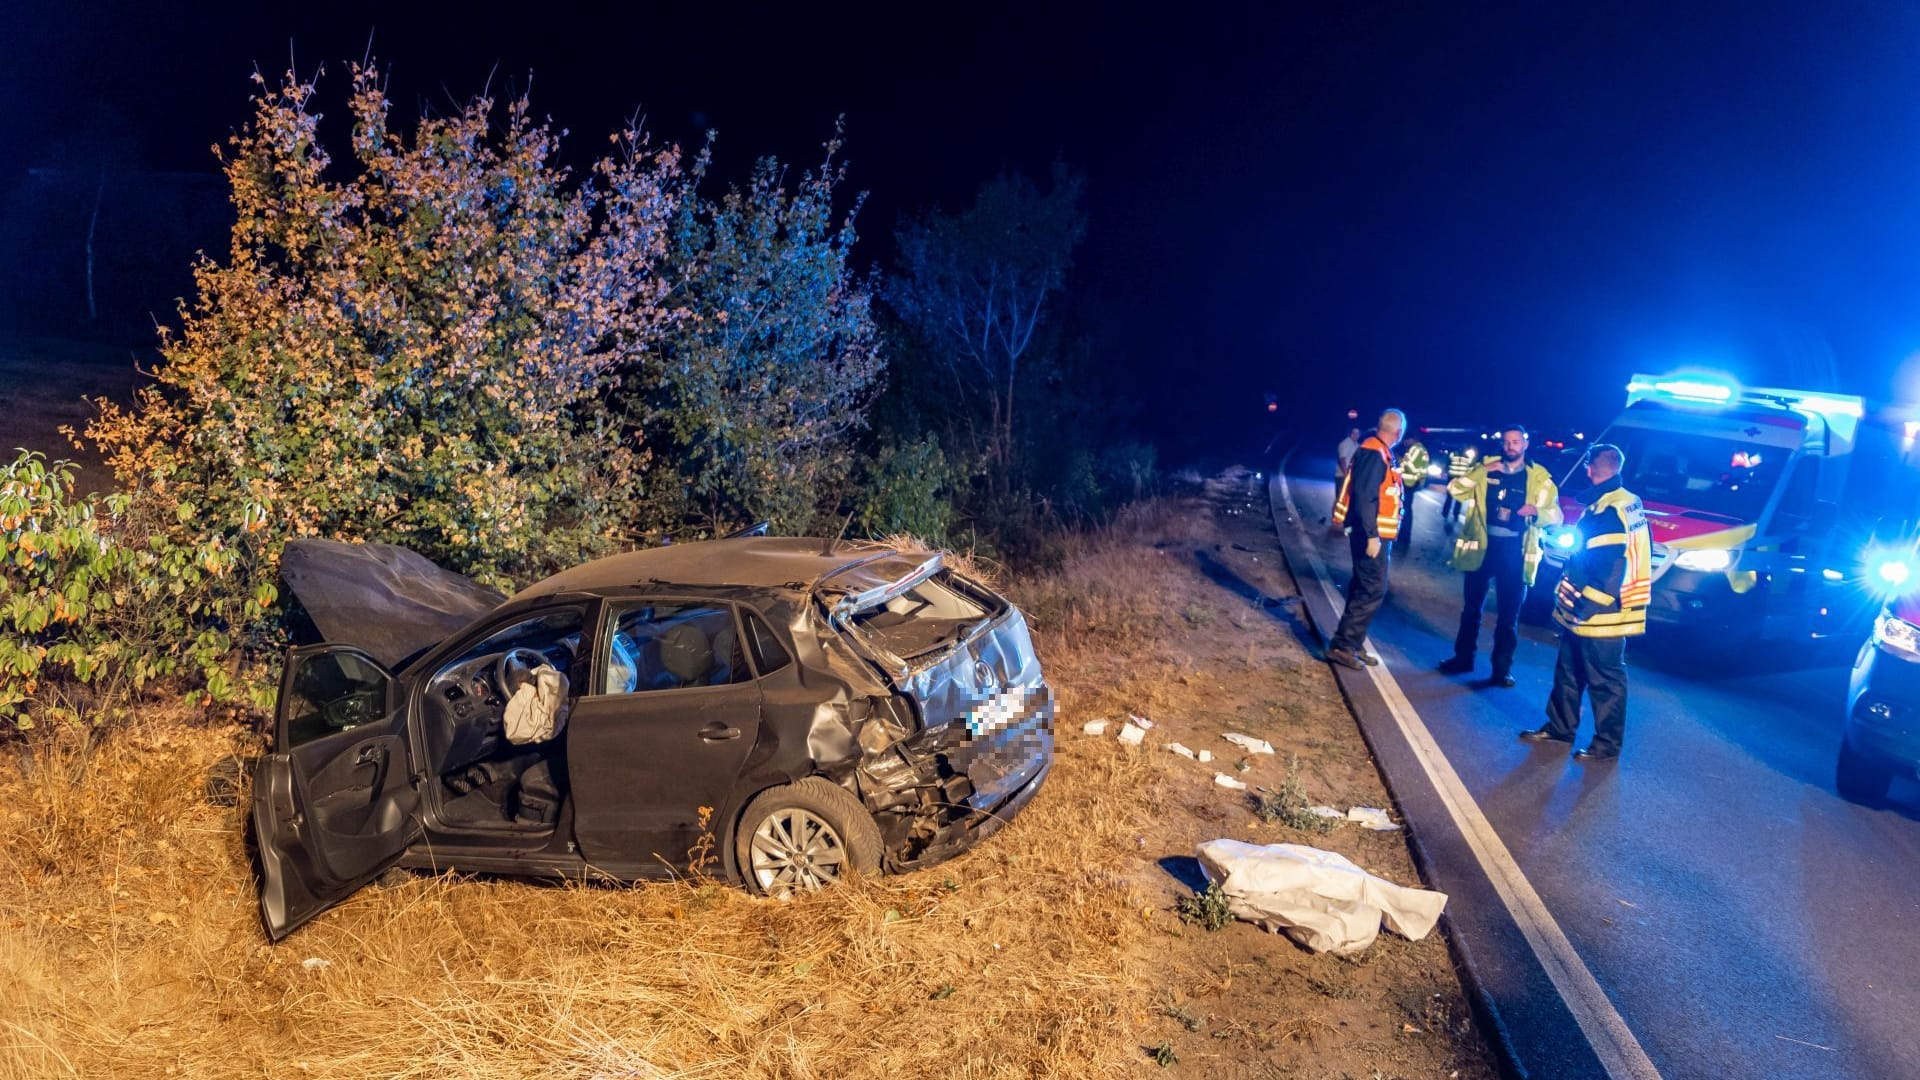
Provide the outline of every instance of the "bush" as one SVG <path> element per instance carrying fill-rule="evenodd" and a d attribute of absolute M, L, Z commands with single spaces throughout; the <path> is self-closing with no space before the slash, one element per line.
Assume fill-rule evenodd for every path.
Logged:
<path fill-rule="evenodd" d="M 612 548 L 641 490 L 645 457 L 632 431 L 611 419 L 602 399 L 615 369 L 634 365 L 676 318 L 661 268 L 684 179 L 676 150 L 653 150 L 636 130 L 615 136 L 616 150 L 577 181 L 555 161 L 562 133 L 535 119 L 524 95 L 498 115 L 487 97 L 420 122 L 408 138 L 394 131 L 377 69 L 354 66 L 349 100 L 351 161 L 343 176 L 324 148 L 314 84 L 290 75 L 274 90 L 258 77 L 253 117 L 221 153 L 236 219 L 224 261 L 203 257 L 194 272 L 197 296 L 162 335 L 163 364 L 130 411 L 105 403 L 85 434 L 102 448 L 123 487 L 176 518 L 175 540 L 197 546 L 258 510 L 271 555 L 285 538 L 312 535 L 401 543 L 487 584 L 503 587 Z"/>
<path fill-rule="evenodd" d="M 858 499 L 854 520 L 863 534 L 875 537 L 906 533 L 937 544 L 945 541 L 953 517 L 952 490 L 956 478 L 937 437 L 930 433 L 915 442 L 903 444 L 884 438 L 874 456 L 866 464 L 866 475 Z"/>
<path fill-rule="evenodd" d="M 236 680 L 231 662 L 239 645 L 271 646 L 275 642 L 242 640 L 247 628 L 259 623 L 278 598 L 271 583 L 236 593 L 232 582 L 247 579 L 261 556 L 252 538 L 258 519 L 233 535 L 201 527 L 202 543 L 178 545 L 150 526 L 129 494 L 74 498 L 75 467 L 66 462 L 47 463 L 38 453 L 24 452 L 0 472 L 0 533 L 7 555 L 0 562 L 0 723 L 24 730 L 42 722 L 103 724 L 124 714 L 135 694 L 157 679 L 176 674 L 195 675 L 205 701 L 244 700 L 261 709 L 272 703 L 272 688 Z"/>

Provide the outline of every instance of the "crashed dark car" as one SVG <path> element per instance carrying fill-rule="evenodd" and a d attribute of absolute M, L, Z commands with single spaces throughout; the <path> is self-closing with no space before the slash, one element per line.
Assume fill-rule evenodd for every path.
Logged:
<path fill-rule="evenodd" d="M 292 649 L 283 678 L 271 751 L 255 766 L 252 816 L 260 862 L 261 914 L 276 941 L 393 866 L 624 881 L 671 877 L 696 868 L 771 895 L 829 884 L 850 872 L 902 871 L 947 859 L 1003 826 L 1039 789 L 1052 766 L 1052 701 L 1021 613 L 1011 603 L 929 554 L 813 539 L 746 537 L 642 550 L 581 565 L 504 598 L 399 547 L 300 540 L 287 545 L 281 573 L 322 644 Z M 507 701 L 546 667 L 563 675 L 568 714 L 556 737 L 518 746 L 502 730 Z"/>

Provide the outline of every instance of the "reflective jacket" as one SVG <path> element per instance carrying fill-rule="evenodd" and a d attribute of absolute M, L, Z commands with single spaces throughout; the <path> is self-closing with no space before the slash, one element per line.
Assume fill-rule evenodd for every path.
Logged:
<path fill-rule="evenodd" d="M 1652 579 L 1650 530 L 1641 500 L 1623 488 L 1617 476 L 1597 486 L 1590 492 L 1588 505 L 1577 526 L 1581 545 L 1570 560 L 1557 590 L 1555 620 L 1575 635 L 1593 638 L 1627 637 L 1644 633 Z"/>
<path fill-rule="evenodd" d="M 1402 453 L 1400 463 L 1400 471 L 1405 491 L 1409 495 L 1420 490 L 1427 480 L 1427 472 L 1431 462 L 1430 455 L 1422 443 L 1414 441 L 1407 444 Z"/>
<path fill-rule="evenodd" d="M 1489 462 L 1483 462 L 1448 484 L 1448 493 L 1464 508 L 1464 519 L 1449 563 L 1454 569 L 1469 572 L 1479 569 L 1484 560 L 1489 538 L 1487 515 Z M 1536 509 L 1536 515 L 1524 523 L 1517 520 L 1509 524 L 1517 528 L 1524 524 L 1523 543 L 1524 579 L 1527 586 L 1533 584 L 1543 551 L 1541 536 L 1544 527 L 1561 523 L 1558 488 L 1544 466 L 1530 462 L 1526 465 L 1526 502 Z"/>
<path fill-rule="evenodd" d="M 1448 474 L 1450 478 L 1457 478 L 1465 476 L 1471 469 L 1477 456 L 1477 450 L 1471 447 L 1468 447 L 1449 452 Z"/>
<path fill-rule="evenodd" d="M 1351 468 L 1342 480 L 1333 510 L 1332 521 L 1336 526 L 1347 525 L 1360 536 L 1391 540 L 1399 535 L 1403 496 L 1402 478 L 1393 461 L 1390 450 L 1377 434 L 1367 436 L 1354 456 Z"/>

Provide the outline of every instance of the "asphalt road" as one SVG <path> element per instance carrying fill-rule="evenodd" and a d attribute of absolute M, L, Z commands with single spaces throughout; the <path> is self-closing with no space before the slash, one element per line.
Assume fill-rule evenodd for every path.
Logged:
<path fill-rule="evenodd" d="M 1372 625 L 1371 641 L 1514 858 L 1662 1077 L 1920 1078 L 1920 783 L 1896 782 L 1891 809 L 1871 810 L 1842 801 L 1832 785 L 1849 658 L 1784 650 L 1743 671 L 1695 672 L 1686 639 L 1641 638 L 1629 646 L 1630 700 L 1625 752 L 1617 765 L 1586 767 L 1570 762 L 1564 749 L 1534 748 L 1514 736 L 1541 723 L 1557 645 L 1546 628 L 1523 626 L 1513 689 L 1476 688 L 1472 681 L 1487 674 L 1492 602 L 1475 677 L 1440 675 L 1433 666 L 1449 655 L 1461 605 L 1459 576 L 1447 568 L 1436 492 L 1417 495 L 1414 551 L 1393 564 L 1391 599 Z M 1343 592 L 1349 563 L 1345 541 L 1327 530 L 1331 463 L 1293 458 L 1289 482 L 1309 539 Z"/>

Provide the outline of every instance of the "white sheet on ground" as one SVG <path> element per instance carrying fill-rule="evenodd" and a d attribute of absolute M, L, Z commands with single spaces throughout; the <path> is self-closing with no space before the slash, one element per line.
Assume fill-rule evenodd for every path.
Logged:
<path fill-rule="evenodd" d="M 531 677 L 516 690 L 506 705 L 503 721 L 505 734 L 510 744 L 522 745 L 550 740 L 556 736 L 564 726 L 569 711 L 568 678 L 551 665 L 543 665 L 531 672 Z"/>
<path fill-rule="evenodd" d="M 1196 851 L 1204 874 L 1227 894 L 1233 915 L 1286 935 L 1312 951 L 1351 954 L 1364 950 L 1376 939 L 1383 918 L 1389 928 L 1414 941 L 1425 937 L 1432 929 L 1448 900 L 1444 893 L 1401 886 L 1372 875 L 1337 853 L 1297 844 L 1254 845 L 1225 838 L 1201 843 Z"/>

